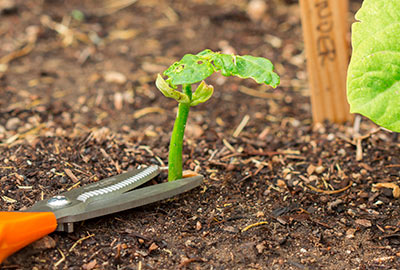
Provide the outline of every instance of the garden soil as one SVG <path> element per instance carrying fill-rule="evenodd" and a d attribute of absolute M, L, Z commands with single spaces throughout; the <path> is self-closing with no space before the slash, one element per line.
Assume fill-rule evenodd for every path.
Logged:
<path fill-rule="evenodd" d="M 274 90 L 251 81 L 214 75 L 207 81 L 216 88 L 213 97 L 205 103 L 191 109 L 184 142 L 184 168 L 204 175 L 204 182 L 200 187 L 170 199 L 134 209 L 77 223 L 73 233 L 55 232 L 12 255 L 1 265 L 0 269 L 289 269 L 400 269 L 400 207 L 399 198 L 400 141 L 397 134 L 381 129 L 366 119 L 357 117 L 355 122 L 312 124 L 312 118 L 298 3 L 294 1 L 194 0 L 180 1 L 139 0 L 120 10 L 122 1 L 0 0 L 0 210 L 5 211 L 24 210 L 40 200 L 67 190 L 118 174 L 141 165 L 167 166 L 168 146 L 177 106 L 176 101 L 163 97 L 154 86 L 155 76 L 187 53 L 196 53 L 206 48 L 226 53 L 249 54 L 270 58 L 281 77 L 281 85 Z M 349 19 L 360 6 L 360 1 L 351 1 Z M 153 183 L 167 181 L 165 169 Z"/>

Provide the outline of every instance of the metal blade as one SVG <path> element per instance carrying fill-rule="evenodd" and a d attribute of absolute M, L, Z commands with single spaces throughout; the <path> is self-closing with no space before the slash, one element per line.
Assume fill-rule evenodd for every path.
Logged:
<path fill-rule="evenodd" d="M 192 177 L 150 186 L 127 192 L 122 194 L 117 198 L 106 200 L 101 200 L 94 201 L 86 205 L 85 210 L 78 213 L 69 215 L 65 217 L 58 219 L 58 223 L 68 223 L 80 221 L 113 213 L 149 204 L 158 201 L 166 199 L 185 192 L 199 186 L 203 180 L 203 176 L 199 175 L 199 176 Z"/>
<path fill-rule="evenodd" d="M 85 213 L 88 205 L 97 201 L 101 203 L 103 208 L 107 208 L 107 204 L 102 203 L 105 201 L 119 201 L 120 195 L 147 182 L 159 174 L 159 166 L 150 166 L 150 167 L 134 170 L 118 175 L 78 188 L 62 193 L 47 200 L 43 200 L 38 202 L 30 208 L 25 211 L 30 212 L 53 212 L 58 220 L 65 217 L 77 215 L 81 215 Z M 71 227 L 64 229 L 61 225 L 57 230 L 62 230 L 72 231 L 72 225 L 67 225 Z"/>

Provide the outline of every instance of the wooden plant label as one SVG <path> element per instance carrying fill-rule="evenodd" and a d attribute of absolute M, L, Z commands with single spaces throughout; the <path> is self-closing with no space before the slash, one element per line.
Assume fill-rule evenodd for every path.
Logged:
<path fill-rule="evenodd" d="M 314 122 L 320 122 L 327 120 L 338 123 L 342 123 L 352 119 L 349 108 L 346 96 L 346 76 L 349 57 L 349 45 L 346 37 L 349 30 L 347 21 L 348 7 L 348 0 L 300 0 L 302 24 L 305 46 L 307 61 L 307 68 L 311 93 L 312 114 Z"/>

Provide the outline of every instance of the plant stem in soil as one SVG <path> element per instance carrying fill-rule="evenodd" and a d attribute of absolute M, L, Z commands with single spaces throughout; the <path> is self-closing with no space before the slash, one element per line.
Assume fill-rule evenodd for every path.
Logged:
<path fill-rule="evenodd" d="M 179 103 L 178 111 L 177 114 L 172 133 L 171 138 L 169 151 L 168 172 L 168 181 L 173 181 L 182 178 L 182 157 L 183 143 L 184 133 L 187 121 L 190 108 L 190 103 Z M 183 93 L 187 95 L 190 101 L 192 98 L 191 84 L 186 84 L 182 86 Z"/>

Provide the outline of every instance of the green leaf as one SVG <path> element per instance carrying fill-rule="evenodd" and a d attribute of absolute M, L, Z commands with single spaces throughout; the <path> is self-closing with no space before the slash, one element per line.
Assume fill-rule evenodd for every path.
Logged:
<path fill-rule="evenodd" d="M 399 0 L 365 0 L 361 8 L 356 14 L 356 18 L 359 22 L 354 23 L 352 27 L 352 38 L 353 54 L 349 65 L 347 83 L 347 93 L 352 113 L 359 113 L 366 116 L 378 124 L 393 131 L 400 132 L 400 18 L 400 5 Z"/>
<path fill-rule="evenodd" d="M 197 55 L 187 54 L 178 62 L 176 62 L 167 69 L 164 73 L 164 75 L 170 77 L 166 81 L 172 85 L 172 86 L 176 85 L 189 84 L 193 84 L 199 82 L 208 77 L 214 73 L 214 68 L 210 62 L 206 60 L 202 57 Z"/>
<path fill-rule="evenodd" d="M 180 61 L 176 62 L 165 71 L 164 75 L 170 77 L 166 80 L 173 88 L 177 85 L 198 83 L 211 75 L 216 71 L 221 71 L 222 75 L 227 76 L 237 76 L 243 78 L 252 78 L 258 83 L 264 83 L 273 87 L 276 87 L 279 83 L 279 76 L 273 72 L 274 67 L 268 59 L 246 55 L 245 56 L 231 55 L 217 53 L 207 49 L 195 55 L 189 54 L 185 55 Z"/>
<path fill-rule="evenodd" d="M 213 92 L 213 86 L 211 85 L 207 85 L 203 80 L 192 95 L 192 100 L 190 104 L 190 106 L 195 106 L 208 100 L 212 96 Z"/>
<path fill-rule="evenodd" d="M 171 88 L 168 84 L 162 77 L 159 73 L 156 80 L 156 86 L 164 95 L 165 96 L 169 98 L 173 98 L 174 99 L 180 103 L 189 103 L 190 101 L 189 97 L 185 94 Z"/>
<path fill-rule="evenodd" d="M 241 78 L 250 78 L 254 79 L 258 83 L 264 83 L 273 87 L 275 87 L 279 84 L 280 80 L 278 75 L 273 72 L 274 66 L 268 59 L 260 57 L 256 57 L 248 55 L 240 56 L 220 54 L 214 56 L 214 63 L 217 70 L 221 70 L 222 75 L 227 76 L 237 76 Z"/>

